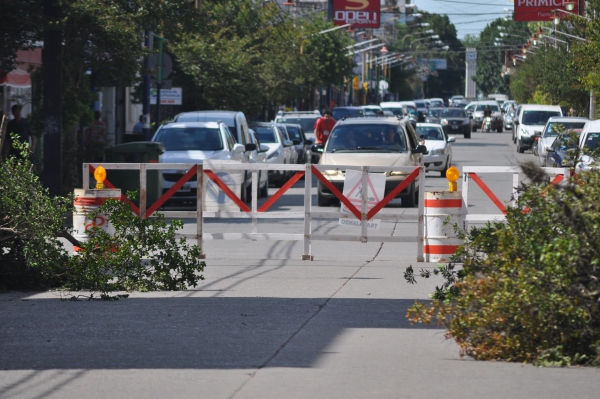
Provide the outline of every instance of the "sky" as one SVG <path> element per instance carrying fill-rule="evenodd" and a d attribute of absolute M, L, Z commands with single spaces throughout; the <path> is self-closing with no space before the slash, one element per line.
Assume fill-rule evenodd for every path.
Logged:
<path fill-rule="evenodd" d="M 508 15 L 504 10 L 506 8 L 512 12 L 513 7 L 513 3 L 508 0 L 413 0 L 412 2 L 421 10 L 431 13 L 442 14 L 447 14 L 450 20 L 455 26 L 457 30 L 457 37 L 461 39 L 468 34 L 477 36 L 489 23 L 498 18 Z"/>

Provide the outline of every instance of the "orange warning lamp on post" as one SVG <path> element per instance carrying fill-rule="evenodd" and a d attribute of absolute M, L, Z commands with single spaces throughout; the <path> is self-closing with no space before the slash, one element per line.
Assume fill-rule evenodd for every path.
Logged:
<path fill-rule="evenodd" d="M 446 177 L 448 180 L 448 190 L 451 192 L 456 192 L 458 187 L 457 182 L 459 178 L 459 171 L 455 166 L 451 166 L 446 172 Z"/>
<path fill-rule="evenodd" d="M 106 179 L 106 170 L 102 166 L 98 166 L 94 172 L 94 177 L 97 181 L 96 185 L 96 189 L 105 189 L 104 182 Z"/>

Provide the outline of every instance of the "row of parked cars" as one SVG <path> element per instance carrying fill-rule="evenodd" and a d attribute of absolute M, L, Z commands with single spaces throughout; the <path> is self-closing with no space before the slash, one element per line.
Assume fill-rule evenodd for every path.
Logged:
<path fill-rule="evenodd" d="M 302 125 L 295 123 L 249 123 L 242 112 L 230 111 L 196 111 L 182 113 L 176 116 L 173 121 L 162 125 L 155 134 L 152 141 L 161 142 L 166 150 L 161 159 L 165 163 L 197 163 L 207 160 L 230 160 L 245 163 L 304 164 L 311 155 L 312 140 L 307 138 Z M 292 171 L 273 171 L 259 172 L 259 186 L 257 191 L 259 197 L 267 196 L 270 182 L 280 187 L 292 176 Z M 197 189 L 196 179 L 193 178 L 174 195 L 172 202 L 185 203 L 185 202 L 196 203 Z M 183 176 L 186 171 L 180 170 L 165 170 L 163 174 L 162 186 L 165 193 Z M 244 172 L 242 187 L 240 194 L 242 201 L 248 202 L 251 198 L 252 188 L 251 172 Z"/>

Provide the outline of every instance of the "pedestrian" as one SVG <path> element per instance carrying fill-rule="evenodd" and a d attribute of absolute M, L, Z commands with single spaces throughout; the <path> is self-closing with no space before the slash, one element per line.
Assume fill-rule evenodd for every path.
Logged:
<path fill-rule="evenodd" d="M 19 104 L 14 104 L 11 109 L 14 118 L 7 123 L 5 142 L 2 145 L 2 158 L 5 159 L 10 156 L 18 156 L 21 152 L 13 147 L 13 142 L 11 137 L 11 133 L 15 134 L 18 136 L 20 143 L 29 143 L 30 158 L 34 157 L 36 145 L 36 138 L 32 133 L 26 121 L 22 116 L 21 112 L 22 108 Z"/>
<path fill-rule="evenodd" d="M 103 155 L 108 143 L 107 136 L 107 131 L 106 124 L 100 120 L 101 116 L 100 111 L 94 111 L 94 121 L 91 126 L 86 129 L 85 134 L 85 152 L 84 157 L 86 162 L 97 162 L 102 160 Z"/>
<path fill-rule="evenodd" d="M 143 131 L 143 129 L 144 115 L 140 115 L 139 120 L 139 122 L 134 125 L 133 129 L 133 133 L 136 134 L 141 134 Z"/>
<path fill-rule="evenodd" d="M 317 144 L 324 144 L 329 137 L 329 135 L 335 125 L 337 121 L 334 118 L 333 120 L 331 111 L 326 110 L 323 116 L 316 121 L 314 128 L 314 133 Z"/>

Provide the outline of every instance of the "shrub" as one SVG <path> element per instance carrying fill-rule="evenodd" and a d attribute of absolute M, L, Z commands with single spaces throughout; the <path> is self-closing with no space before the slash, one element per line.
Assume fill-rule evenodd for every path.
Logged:
<path fill-rule="evenodd" d="M 584 173 L 578 178 L 572 178 L 564 185 L 548 186 L 549 179 L 541 169 L 531 164 L 523 167 L 524 172 L 533 182 L 520 188 L 517 206 L 507 208 L 506 222 L 488 223 L 485 227 L 473 228 L 468 232 L 458 232 L 465 241 L 455 255 L 455 261 L 462 261 L 462 269 L 457 271 L 450 265 L 437 269 L 435 274 L 443 274 L 446 280 L 443 286 L 437 288 L 431 306 L 417 302 L 407 311 L 411 322 L 430 322 L 435 320 L 447 328 L 447 337 L 455 340 L 460 347 L 460 353 L 478 359 L 502 359 L 510 361 L 531 362 L 542 365 L 600 364 L 600 172 L 596 170 Z M 414 282 L 414 273 L 411 267 L 405 276 L 409 282 Z M 429 277 L 432 273 L 421 270 L 422 277 Z"/>

